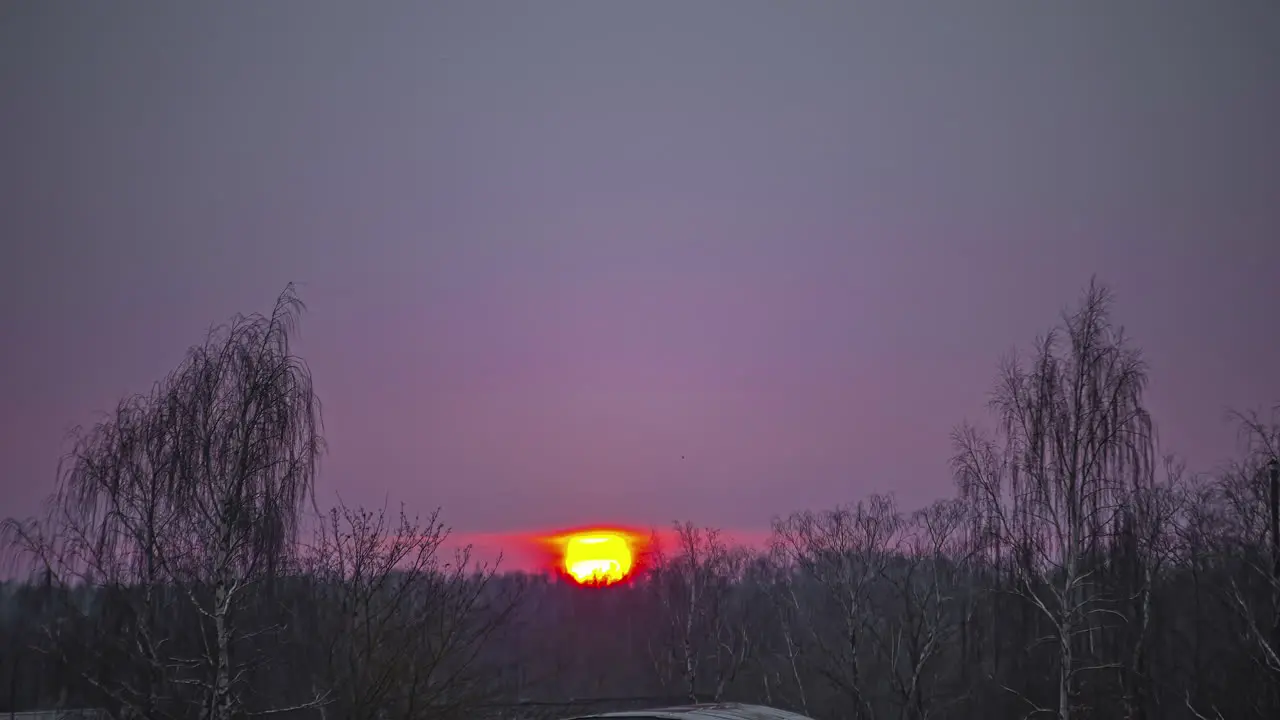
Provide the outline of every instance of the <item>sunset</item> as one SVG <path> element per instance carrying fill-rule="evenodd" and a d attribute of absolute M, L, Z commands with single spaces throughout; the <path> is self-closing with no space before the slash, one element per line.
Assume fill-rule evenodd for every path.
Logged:
<path fill-rule="evenodd" d="M 611 585 L 630 578 L 633 573 L 642 569 L 642 564 L 651 537 L 638 531 L 612 527 L 589 527 L 564 531 L 536 538 L 537 542 L 545 548 L 545 569 L 569 578 L 581 586 Z"/>
<path fill-rule="evenodd" d="M 574 534 L 566 539 L 563 551 L 563 568 L 580 584 L 598 583 L 609 584 L 625 579 L 632 570 L 633 556 L 628 540 L 619 534 L 606 531 Z"/>
<path fill-rule="evenodd" d="M 334 0 L 0 0 L 0 719 L 171 720 L 577 720 L 614 712 L 651 720 L 1203 720 L 1280 718 L 1280 0 L 929 0 L 484 0 L 353 3 Z"/>

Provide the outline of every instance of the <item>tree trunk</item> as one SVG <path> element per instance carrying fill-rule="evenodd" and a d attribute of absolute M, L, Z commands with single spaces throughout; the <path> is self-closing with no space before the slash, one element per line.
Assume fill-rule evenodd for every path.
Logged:
<path fill-rule="evenodd" d="M 1273 621 L 1271 632 L 1271 643 L 1274 651 L 1280 654 L 1280 459 L 1272 458 L 1269 463 L 1270 485 L 1269 492 L 1271 536 Z"/>
<path fill-rule="evenodd" d="M 1074 660 L 1072 643 L 1073 623 L 1068 613 L 1063 619 L 1061 630 L 1062 636 L 1059 643 L 1060 651 L 1060 660 L 1058 688 L 1058 714 L 1059 720 L 1070 720 L 1072 703 L 1072 671 Z"/>

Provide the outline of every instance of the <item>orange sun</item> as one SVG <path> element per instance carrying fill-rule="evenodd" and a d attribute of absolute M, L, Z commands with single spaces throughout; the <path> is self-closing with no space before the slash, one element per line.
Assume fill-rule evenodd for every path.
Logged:
<path fill-rule="evenodd" d="M 564 533 L 543 540 L 556 549 L 558 569 L 580 585 L 607 585 L 616 583 L 628 578 L 636 567 L 642 543 L 639 534 L 619 529 L 598 528 Z"/>

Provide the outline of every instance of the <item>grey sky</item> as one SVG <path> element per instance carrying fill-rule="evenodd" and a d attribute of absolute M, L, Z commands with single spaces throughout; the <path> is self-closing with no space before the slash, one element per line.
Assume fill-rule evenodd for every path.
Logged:
<path fill-rule="evenodd" d="M 297 281 L 310 308 L 301 340 L 324 402 L 330 446 L 321 492 L 362 503 L 404 500 L 414 510 L 440 505 L 461 532 L 503 532 L 600 520 L 661 524 L 677 518 L 747 530 L 764 528 L 772 514 L 893 490 L 910 506 L 950 492 L 948 429 L 965 418 L 980 419 L 999 355 L 1047 328 L 1096 272 L 1118 292 L 1118 315 L 1151 360 L 1151 401 L 1166 449 L 1209 469 L 1235 449 L 1224 411 L 1280 402 L 1280 4 L 1272 2 L 539 2 L 4 3 L 0 18 L 0 515 L 27 514 L 50 488 L 65 429 L 162 377 L 209 325 L 239 311 L 264 310 L 287 281 Z"/>

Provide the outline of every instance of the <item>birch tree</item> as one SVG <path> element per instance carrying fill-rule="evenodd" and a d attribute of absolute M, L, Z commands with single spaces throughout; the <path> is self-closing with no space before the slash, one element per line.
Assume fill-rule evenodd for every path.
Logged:
<path fill-rule="evenodd" d="M 1127 489 L 1151 484 L 1154 444 L 1150 417 L 1142 401 L 1147 379 L 1144 360 L 1110 319 L 1110 292 L 1092 281 L 1078 310 L 1064 317 L 1061 325 L 1038 340 L 1029 358 L 1012 357 L 1003 364 L 991 405 L 999 421 L 999 442 L 992 445 L 970 426 L 957 431 L 953 464 L 963 497 L 978 505 L 993 538 L 1010 552 L 1020 595 L 1037 611 L 1050 628 L 1058 660 L 1056 696 L 1052 710 L 1062 720 L 1073 717 L 1081 674 L 1115 664 L 1091 664 L 1085 660 L 1099 614 L 1114 612 L 1101 597 L 1093 577 L 1102 545 L 1115 527 Z M 1025 697 L 1034 712 L 1048 709 Z"/>
<path fill-rule="evenodd" d="M 64 585 L 97 588 L 94 599 L 119 606 L 122 638 L 114 646 L 121 661 L 133 666 L 131 674 L 77 662 L 85 681 L 96 688 L 117 717 L 144 718 L 187 717 L 228 720 L 245 709 L 244 678 L 251 666 L 264 661 L 246 641 L 270 628 L 242 626 L 239 621 L 252 589 L 286 569 L 295 553 L 298 520 L 310 496 L 322 447 L 320 409 L 306 365 L 291 351 L 290 340 L 303 307 L 290 285 L 268 315 L 237 316 L 209 333 L 204 343 L 190 349 L 181 365 L 148 393 L 124 400 L 112 416 L 78 436 L 42 522 L 7 523 L 10 540 L 30 559 Z M 158 633 L 160 614 L 185 612 L 195 617 L 199 640 L 184 647 Z M 66 611 L 85 616 L 85 608 L 67 607 Z"/>
<path fill-rule="evenodd" d="M 907 523 L 902 555 L 884 569 L 884 579 L 889 595 L 883 622 L 872 625 L 875 643 L 889 676 L 889 683 L 901 717 L 907 720 L 925 720 L 949 700 L 954 701 L 957 697 L 947 698 L 938 666 L 957 638 L 968 607 L 958 595 L 963 589 L 964 552 L 962 542 L 967 509 L 958 500 L 937 501 L 911 515 Z"/>
<path fill-rule="evenodd" d="M 753 635 L 749 626 L 745 593 L 739 582 L 748 566 L 750 556 L 746 549 L 729 545 L 718 530 L 701 528 L 685 523 L 676 525 L 676 553 L 669 554 L 660 548 L 654 555 L 649 582 L 662 611 L 667 638 L 663 648 L 650 648 L 658 676 L 665 686 L 676 686 L 694 702 L 704 698 L 718 703 L 754 650 Z"/>
<path fill-rule="evenodd" d="M 1232 580 L 1228 600 L 1246 627 L 1246 642 L 1260 667 L 1265 668 L 1273 701 L 1280 703 L 1280 424 L 1274 418 L 1269 422 L 1255 414 L 1239 414 L 1236 418 L 1245 439 L 1245 458 L 1229 470 L 1220 482 L 1223 496 L 1236 522 L 1230 550 L 1243 564 L 1243 578 Z"/>
<path fill-rule="evenodd" d="M 772 542 L 775 552 L 796 571 L 798 581 L 813 587 L 817 602 L 802 602 L 798 594 L 791 594 L 805 629 L 805 641 L 817 650 L 819 674 L 846 700 L 851 716 L 870 719 L 876 714 L 864 663 L 870 634 L 875 622 L 871 592 L 898 548 L 904 522 L 891 497 L 874 495 L 871 499 L 823 513 L 803 512 L 775 521 Z"/>
<path fill-rule="evenodd" d="M 1145 720 L 1153 709 L 1150 651 L 1154 598 L 1166 570 L 1176 559 L 1177 521 L 1185 499 L 1182 476 L 1185 468 L 1173 458 L 1165 458 L 1164 483 L 1130 488 L 1121 510 L 1111 542 L 1111 583 L 1118 595 L 1115 609 L 1120 622 L 1117 628 L 1119 657 L 1119 675 L 1124 715 L 1132 720 Z"/>

